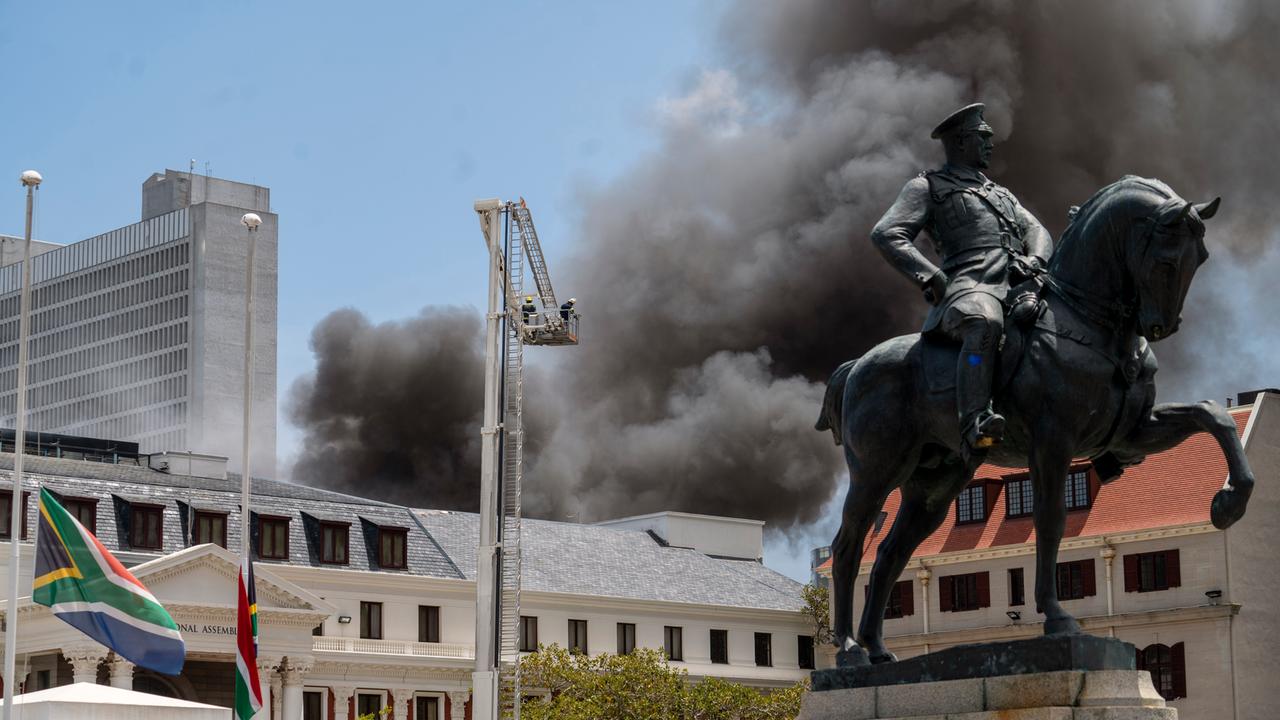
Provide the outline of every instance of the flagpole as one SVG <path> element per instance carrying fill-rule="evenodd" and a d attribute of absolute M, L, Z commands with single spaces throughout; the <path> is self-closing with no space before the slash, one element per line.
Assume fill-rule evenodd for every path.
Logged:
<path fill-rule="evenodd" d="M 250 463 L 253 357 L 254 268 L 257 229 L 262 221 L 260 216 L 255 213 L 245 213 L 240 220 L 247 228 L 248 245 L 246 270 L 245 347 L 243 389 L 244 394 L 243 423 L 242 499 L 241 506 L 242 528 L 241 548 L 242 560 L 246 565 L 250 560 L 250 512 L 251 478 Z"/>
<path fill-rule="evenodd" d="M 16 678 L 17 601 L 20 582 L 20 541 L 22 521 L 25 511 L 23 499 L 23 467 L 25 448 L 27 371 L 27 343 L 29 331 L 30 290 L 31 276 L 31 249 L 34 191 L 42 181 L 42 176 L 33 169 L 21 173 L 21 184 L 27 188 L 24 256 L 20 295 L 14 447 L 14 467 L 10 525 L 11 549 L 9 568 L 9 593 L 6 620 L 4 668 L 4 720 L 10 720 L 12 716 L 13 695 Z"/>

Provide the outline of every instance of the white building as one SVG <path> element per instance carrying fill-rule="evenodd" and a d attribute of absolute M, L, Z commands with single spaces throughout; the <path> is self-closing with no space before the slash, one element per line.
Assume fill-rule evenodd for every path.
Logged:
<path fill-rule="evenodd" d="M 337 720 L 389 704 L 396 720 L 461 720 L 467 713 L 474 660 L 475 555 L 478 538 L 478 515 L 413 509 L 275 481 L 255 480 L 251 537 L 255 554 L 261 629 L 260 669 L 271 690 L 269 719 Z M 801 613 L 800 585 L 760 565 L 762 523 L 667 512 L 598 526 L 528 520 L 523 523 L 523 628 L 527 647 L 553 643 L 591 653 L 615 653 L 637 647 L 662 648 L 693 677 L 716 676 L 761 687 L 789 685 L 805 677 L 814 660 L 811 633 Z M 169 455 L 149 460 L 193 475 L 175 475 L 136 465 L 28 456 L 29 479 L 61 495 L 65 503 L 168 608 L 182 628 L 189 653 L 181 676 L 167 678 L 118 660 L 42 608 L 21 600 L 17 647 L 24 690 L 33 691 L 82 679 L 230 707 L 233 690 L 236 553 L 244 527 L 239 516 L 239 478 L 227 475 L 220 457 Z M 9 486 L 12 455 L 0 455 L 0 487 Z M 25 545 L 23 587 L 30 587 L 32 546 Z M 34 530 L 35 495 L 27 501 L 28 523 Z M 0 491 L 0 508 L 12 496 Z"/>
<path fill-rule="evenodd" d="M 1231 410 L 1258 482 L 1245 518 L 1225 532 L 1214 528 L 1209 519 L 1210 500 L 1228 477 L 1222 453 L 1209 435 L 1199 433 L 1171 451 L 1150 457 L 1110 484 L 1101 485 L 1085 463 L 1073 470 L 1068 496 L 1069 512 L 1057 570 L 1058 595 L 1089 633 L 1118 637 L 1136 646 L 1139 668 L 1150 670 L 1155 686 L 1184 720 L 1272 720 L 1280 716 L 1280 701 L 1274 691 L 1275 649 L 1280 640 L 1280 565 L 1274 557 L 1280 540 L 1280 393 L 1269 391 L 1240 397 L 1246 403 Z M 1026 471 L 983 466 L 939 529 L 923 542 L 901 577 L 886 615 L 886 644 L 900 657 L 909 657 L 960 644 L 1031 637 L 1044 631 L 1033 600 L 1035 539 Z M 896 491 L 885 506 L 886 516 L 869 538 L 854 592 L 858 612 L 877 547 L 891 527 L 900 500 Z M 819 570 L 830 578 L 830 560 Z"/>
<path fill-rule="evenodd" d="M 277 216 L 270 212 L 268 188 L 169 170 L 152 176 L 143 184 L 142 221 L 69 245 L 33 241 L 29 414 L 29 430 L 138 442 L 144 452 L 198 448 L 229 455 L 237 445 L 241 425 L 247 233 L 239 218 L 251 210 L 264 218 L 256 237 L 255 284 L 255 449 L 254 466 L 269 475 L 275 460 L 277 263 Z M 21 277 L 22 239 L 3 236 L 0 245 L 0 389 L 0 427 L 14 426 L 19 294 Z"/>

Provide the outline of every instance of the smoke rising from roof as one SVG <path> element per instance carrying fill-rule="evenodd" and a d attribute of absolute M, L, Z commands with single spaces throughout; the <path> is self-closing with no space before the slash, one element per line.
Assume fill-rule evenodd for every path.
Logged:
<path fill-rule="evenodd" d="M 877 254 L 866 237 L 908 178 L 941 162 L 941 148 L 927 134 L 953 108 L 981 99 L 998 136 L 992 177 L 1010 188 L 1057 237 L 1070 207 L 1125 173 L 1159 177 L 1189 200 L 1224 196 L 1224 210 L 1209 225 L 1211 257 L 1194 286 L 1182 332 L 1160 345 L 1162 398 L 1266 384 L 1260 344 L 1236 349 L 1228 369 L 1215 356 L 1224 341 L 1257 320 L 1252 307 L 1220 291 L 1260 262 L 1280 270 L 1280 253 L 1266 251 L 1280 212 L 1268 197 L 1280 174 L 1269 148 L 1280 117 L 1273 67 L 1280 67 L 1280 9 L 1260 2 L 1134 4 L 1099 2 L 847 2 L 795 0 L 786 3 L 740 2 L 726 14 L 721 34 L 726 68 L 704 72 L 683 96 L 658 103 L 663 135 L 659 150 L 611 185 L 590 192 L 572 267 L 582 271 L 556 283 L 573 291 L 585 316 L 582 347 L 572 350 L 571 372 L 526 381 L 530 418 L 526 508 L 535 515 L 586 520 L 665 509 L 754 517 L 783 530 L 812 523 L 838 486 L 844 463 L 828 436 L 813 431 L 824 380 L 836 365 L 893 335 L 917 330 L 925 309 L 919 294 Z M 340 409 L 316 398 L 365 383 L 359 376 L 325 373 L 325 367 L 351 365 L 342 355 L 365 352 L 343 332 L 371 332 L 345 312 L 317 329 L 318 376 L 296 388 L 297 420 L 309 435 L 298 479 L 332 486 L 330 474 L 375 495 L 373 480 L 403 472 L 382 494 L 436 507 L 475 507 L 480 385 L 479 320 L 473 317 L 472 348 L 456 357 L 421 345 L 407 325 L 377 329 L 405 344 L 398 368 L 438 392 L 457 387 L 457 398 L 436 398 L 448 438 L 413 432 L 403 438 L 428 443 L 434 475 L 400 461 L 374 477 L 361 468 L 388 468 L 368 453 L 388 452 L 388 443 L 363 449 L 334 442 L 335 425 L 389 427 L 418 413 L 413 394 L 367 395 Z M 456 314 L 428 312 L 411 323 L 464 323 Z"/>

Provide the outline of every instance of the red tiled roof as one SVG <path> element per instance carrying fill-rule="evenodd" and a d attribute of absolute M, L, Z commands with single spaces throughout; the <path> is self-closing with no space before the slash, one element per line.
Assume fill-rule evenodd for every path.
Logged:
<path fill-rule="evenodd" d="M 1097 493 L 1091 508 L 1068 512 L 1064 538 L 1132 532 L 1209 521 L 1212 496 L 1222 486 L 1227 476 L 1226 462 L 1215 441 L 1206 433 L 1198 433 L 1171 450 L 1147 458 L 1143 463 L 1127 469 L 1122 477 L 1112 483 L 1100 486 L 1091 478 Z M 990 491 L 998 491 L 992 511 L 985 522 L 957 525 L 954 503 L 942 525 L 917 548 L 913 557 L 1028 543 L 1036 539 L 1032 517 L 1006 518 L 1006 495 L 1002 482 L 990 485 Z M 888 514 L 879 532 L 868 533 L 863 563 L 874 560 L 877 548 L 891 527 L 900 503 L 900 491 L 894 490 L 882 509 Z M 974 478 L 999 481 L 1014 476 L 1024 475 L 1025 471 L 983 464 Z M 1251 415 L 1252 405 L 1230 411 L 1242 435 Z M 830 568 L 829 558 L 821 567 Z"/>

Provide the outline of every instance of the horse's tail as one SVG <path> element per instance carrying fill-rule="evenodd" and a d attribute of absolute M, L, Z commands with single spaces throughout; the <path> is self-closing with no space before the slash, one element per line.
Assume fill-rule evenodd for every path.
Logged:
<path fill-rule="evenodd" d="M 841 422 L 845 387 L 850 373 L 858 360 L 854 359 L 844 363 L 837 368 L 829 379 L 820 416 L 814 428 L 819 431 L 831 430 L 836 446 L 842 445 L 841 434 Z"/>

